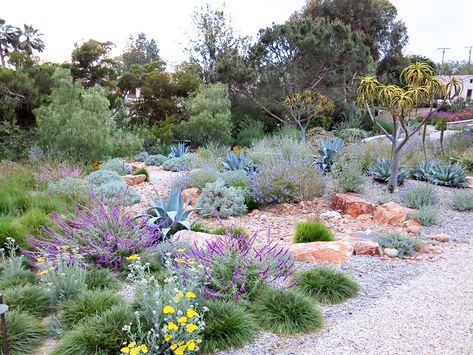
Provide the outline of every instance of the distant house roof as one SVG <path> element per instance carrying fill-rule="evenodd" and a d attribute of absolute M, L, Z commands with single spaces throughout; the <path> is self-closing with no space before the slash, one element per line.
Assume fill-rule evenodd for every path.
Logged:
<path fill-rule="evenodd" d="M 445 75 L 437 76 L 442 82 L 447 83 L 451 80 L 452 77 L 454 77 L 461 81 L 466 81 L 472 79 L 473 79 L 473 74 L 468 74 L 470 75 Z"/>

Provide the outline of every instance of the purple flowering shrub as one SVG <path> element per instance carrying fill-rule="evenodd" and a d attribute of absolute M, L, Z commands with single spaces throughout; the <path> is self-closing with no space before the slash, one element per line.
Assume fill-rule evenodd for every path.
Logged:
<path fill-rule="evenodd" d="M 260 246 L 256 245 L 256 234 L 249 238 L 242 235 L 236 236 L 227 231 L 227 234 L 211 242 L 207 242 L 206 246 L 200 247 L 196 245 L 189 247 L 184 257 L 175 259 L 179 268 L 185 270 L 195 264 L 202 269 L 203 285 L 202 293 L 205 297 L 240 300 L 252 298 L 258 290 L 271 283 L 283 283 L 291 276 L 294 263 L 288 249 L 277 244 L 269 235 L 265 243 Z"/>
<path fill-rule="evenodd" d="M 67 163 L 61 162 L 57 166 L 45 165 L 40 167 L 38 171 L 34 174 L 35 178 L 38 183 L 47 183 L 47 182 L 60 180 L 62 178 L 67 177 L 71 177 L 78 178 L 82 176 L 83 172 L 82 168 L 76 166 L 70 165 Z"/>
<path fill-rule="evenodd" d="M 268 204 L 308 200 L 322 195 L 325 187 L 325 183 L 322 174 L 313 163 L 311 156 L 302 156 L 298 154 L 292 154 L 287 156 L 283 155 L 274 156 L 258 165 L 257 171 L 251 175 L 249 191 L 254 200 L 259 203 Z"/>
<path fill-rule="evenodd" d="M 84 258 L 84 261 L 93 263 L 97 265 L 117 270 L 125 263 L 127 257 L 136 254 L 149 247 L 159 238 L 159 234 L 155 228 L 145 226 L 136 221 L 134 217 L 127 211 L 122 203 L 107 205 L 93 195 L 82 204 L 76 202 L 73 211 L 66 210 L 62 215 L 51 213 L 51 226 L 44 228 L 41 236 L 31 236 L 27 239 L 32 250 L 24 252 L 34 260 L 42 259 L 46 261 L 57 260 L 57 255 L 69 250 L 73 250 Z"/>

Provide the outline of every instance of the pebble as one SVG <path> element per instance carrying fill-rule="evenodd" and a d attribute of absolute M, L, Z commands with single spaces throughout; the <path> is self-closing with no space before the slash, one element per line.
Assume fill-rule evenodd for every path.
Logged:
<path fill-rule="evenodd" d="M 400 252 L 396 249 L 392 248 L 384 248 L 384 254 L 391 258 L 395 258 L 398 257 L 399 253 Z"/>

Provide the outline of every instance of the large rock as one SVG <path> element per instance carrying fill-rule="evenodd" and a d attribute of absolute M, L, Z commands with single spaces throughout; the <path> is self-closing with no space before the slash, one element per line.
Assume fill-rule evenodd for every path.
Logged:
<path fill-rule="evenodd" d="M 468 188 L 473 188 L 473 176 L 468 176 L 467 175 L 466 180 L 468 184 Z"/>
<path fill-rule="evenodd" d="M 146 175 L 142 174 L 137 174 L 139 175 L 125 175 L 124 178 L 126 183 L 130 186 L 134 186 L 142 183 L 146 181 Z"/>
<path fill-rule="evenodd" d="M 414 211 L 409 208 L 404 207 L 394 202 L 388 202 L 376 208 L 373 214 L 373 222 L 379 224 L 389 224 L 397 226 L 401 226 L 402 222 L 406 220 L 408 215 Z"/>
<path fill-rule="evenodd" d="M 339 264 L 348 260 L 353 253 L 353 248 L 349 243 L 342 241 L 332 241 L 330 242 L 322 242 L 300 243 L 291 245 L 289 249 L 294 259 L 301 261 L 313 263 L 335 263 Z"/>
<path fill-rule="evenodd" d="M 172 236 L 171 240 L 177 242 L 182 242 L 187 243 L 193 246 L 195 245 L 199 247 L 205 247 L 208 242 L 212 242 L 216 240 L 222 236 L 200 232 L 196 232 L 187 230 L 181 230 Z"/>
<path fill-rule="evenodd" d="M 378 243 L 371 241 L 356 241 L 354 245 L 354 251 L 356 255 L 365 255 L 376 256 L 380 256 L 382 255 L 382 251 Z"/>
<path fill-rule="evenodd" d="M 189 206 L 190 205 L 195 207 L 200 196 L 200 192 L 198 188 L 187 188 L 189 189 L 184 189 L 182 192 L 182 196 L 184 200 L 185 201 L 186 201 L 190 198 Z"/>
<path fill-rule="evenodd" d="M 349 215 L 353 217 L 358 217 L 359 215 L 372 213 L 376 207 L 375 205 L 367 202 L 360 197 L 355 195 L 345 194 L 340 193 L 332 196 L 332 204 L 335 209 L 340 210 L 344 213 Z"/>

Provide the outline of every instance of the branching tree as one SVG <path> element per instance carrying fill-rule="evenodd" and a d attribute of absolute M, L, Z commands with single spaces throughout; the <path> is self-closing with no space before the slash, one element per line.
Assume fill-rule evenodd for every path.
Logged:
<path fill-rule="evenodd" d="M 17 49 L 20 42 L 21 30 L 18 28 L 8 24 L 7 25 L 5 20 L 0 18 L 0 60 L 3 67 L 7 64 L 5 60 L 9 53 L 14 50 Z"/>
<path fill-rule="evenodd" d="M 32 25 L 28 25 L 24 24 L 24 28 L 22 32 L 21 31 L 20 41 L 18 46 L 19 50 L 24 51 L 28 56 L 32 56 L 33 51 L 43 52 L 45 45 L 41 38 L 44 34 L 39 33 L 39 30 L 34 28 Z"/>
<path fill-rule="evenodd" d="M 405 85 L 401 86 L 390 84 L 381 84 L 376 77 L 372 76 L 361 77 L 358 89 L 358 102 L 366 108 L 374 124 L 378 126 L 390 141 L 392 146 L 391 157 L 391 172 L 388 184 L 388 191 L 393 193 L 397 185 L 400 159 L 402 149 L 409 140 L 413 136 L 423 127 L 435 111 L 434 104 L 436 97 L 448 97 L 453 98 L 459 94 L 460 88 L 457 81 L 453 80 L 445 84 L 435 77 L 433 69 L 425 63 L 417 63 L 408 66 L 402 71 L 400 81 Z M 382 127 L 373 112 L 374 106 L 386 109 L 391 115 L 393 123 L 393 134 Z M 409 123 L 411 113 L 415 108 L 429 103 L 430 111 L 416 128 L 410 128 Z"/>
<path fill-rule="evenodd" d="M 149 64 L 153 62 L 160 61 L 159 50 L 156 43 L 155 39 L 148 40 L 145 33 L 139 33 L 136 39 L 132 36 L 130 36 L 126 49 L 121 56 L 121 60 L 123 64 L 125 70 L 129 70 L 132 65 L 140 65 Z"/>

